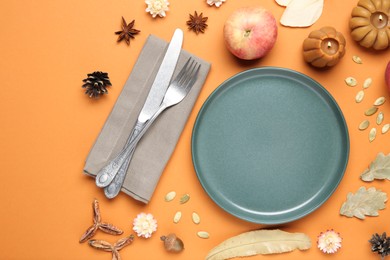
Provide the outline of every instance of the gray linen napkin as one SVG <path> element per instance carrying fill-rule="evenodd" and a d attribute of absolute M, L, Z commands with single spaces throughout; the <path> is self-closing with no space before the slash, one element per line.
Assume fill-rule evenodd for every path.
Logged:
<path fill-rule="evenodd" d="M 173 78 L 176 76 L 188 58 L 192 57 L 202 65 L 197 80 L 189 93 L 182 102 L 162 113 L 148 130 L 138 144 L 122 187 L 123 192 L 144 203 L 149 202 L 162 173 L 174 149 L 194 104 L 203 85 L 211 65 L 183 50 L 182 49 Z M 94 177 L 107 162 L 118 154 L 123 147 L 135 123 L 145 101 L 168 46 L 168 43 L 150 34 L 128 79 L 89 154 L 85 162 L 84 173 Z"/>

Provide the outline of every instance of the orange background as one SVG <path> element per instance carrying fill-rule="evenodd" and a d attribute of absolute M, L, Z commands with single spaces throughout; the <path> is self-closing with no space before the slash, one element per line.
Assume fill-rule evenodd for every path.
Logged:
<path fill-rule="evenodd" d="M 370 251 L 368 240 L 373 233 L 386 231 L 390 234 L 390 209 L 381 210 L 379 217 L 367 217 L 364 221 L 339 215 L 339 210 L 348 192 L 355 192 L 360 186 L 375 187 L 390 194 L 390 181 L 361 182 L 359 175 L 379 152 L 390 153 L 390 133 L 380 134 L 373 143 L 368 143 L 368 131 L 361 132 L 356 128 L 364 118 L 363 113 L 379 95 L 390 99 L 384 80 L 384 69 L 390 58 L 389 51 L 373 52 L 361 48 L 351 39 L 348 23 L 352 8 L 357 4 L 356 0 L 333 1 L 326 0 L 322 17 L 310 28 L 285 28 L 278 23 L 279 34 L 276 45 L 265 58 L 252 62 L 240 62 L 227 51 L 223 42 L 222 28 L 227 17 L 239 7 L 261 5 L 270 10 L 279 21 L 284 9 L 271 0 L 228 0 L 219 8 L 207 6 L 206 0 L 189 1 L 171 0 L 167 17 L 154 19 L 144 11 L 146 7 L 144 1 L 119 0 L 115 1 L 91 0 L 46 1 L 3 1 L 0 10 L 1 57 L 0 62 L 1 93 L 0 110 L 0 160 L 1 178 L 0 187 L 1 259 L 112 259 L 109 253 L 99 251 L 78 242 L 81 235 L 92 223 L 92 202 L 95 197 L 99 200 L 103 220 L 113 223 L 126 231 L 122 236 L 131 234 L 132 219 L 140 212 L 152 213 L 158 221 L 158 231 L 149 239 L 136 239 L 134 243 L 121 251 L 122 259 L 203 259 L 209 250 L 231 236 L 264 226 L 242 221 L 221 210 L 205 193 L 198 181 L 191 162 L 190 141 L 192 129 L 197 113 L 207 97 L 220 83 L 237 73 L 250 68 L 265 66 L 278 66 L 293 69 L 311 76 L 331 92 L 343 111 L 350 131 L 351 149 L 347 171 L 339 187 L 326 203 L 313 213 L 302 219 L 278 227 L 286 231 L 306 233 L 312 239 L 313 247 L 305 252 L 296 251 L 287 254 L 266 256 L 271 259 L 380 259 Z M 176 27 L 184 29 L 184 49 L 212 63 L 211 70 L 174 152 L 164 172 L 150 204 L 141 205 L 123 193 L 111 201 L 105 198 L 102 191 L 96 187 L 93 180 L 82 173 L 85 158 L 116 100 L 148 35 L 153 34 L 168 41 Z M 347 41 L 346 55 L 337 66 L 329 70 L 316 70 L 302 60 L 302 42 L 312 30 L 329 25 L 343 33 Z M 86 74 L 97 70 L 108 71 L 113 86 L 109 88 L 109 94 L 98 100 L 88 99 L 81 86 Z M 316 248 L 316 238 L 319 233 L 332 228 L 341 233 L 343 240 L 342 249 L 334 255 L 325 255 Z M 118 44 L 114 32 L 120 29 L 122 15 L 129 22 L 135 18 L 135 28 L 142 31 L 128 46 L 123 42 Z M 185 241 L 185 251 L 174 256 L 165 252 L 159 237 L 173 231 Z M 197 35 L 187 29 L 185 22 L 194 11 L 202 12 L 209 18 L 206 33 Z M 180 205 L 177 199 L 169 203 L 164 202 L 164 195 L 172 189 L 180 194 L 189 193 L 192 199 L 186 204 Z M 373 85 L 366 92 L 366 97 L 360 105 L 353 100 L 366 77 L 373 77 Z M 353 89 L 345 85 L 344 78 L 349 76 L 355 76 L 361 84 Z M 118 238 L 99 232 L 94 237 L 114 243 Z M 385 122 L 390 123 L 390 101 L 380 108 L 385 114 Z M 199 225 L 192 224 L 190 215 L 194 211 L 198 212 L 202 219 Z M 182 221 L 176 225 L 171 221 L 177 210 L 183 211 Z M 200 230 L 209 231 L 210 239 L 199 239 L 195 233 Z M 358 55 L 364 60 L 362 65 L 355 64 L 351 59 L 353 55 Z M 264 255 L 250 258 L 263 259 Z"/>

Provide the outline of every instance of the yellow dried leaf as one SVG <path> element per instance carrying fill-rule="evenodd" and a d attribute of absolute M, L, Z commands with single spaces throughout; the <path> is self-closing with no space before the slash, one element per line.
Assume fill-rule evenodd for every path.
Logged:
<path fill-rule="evenodd" d="M 309 237 L 302 233 L 290 233 L 276 229 L 277 230 L 260 230 L 247 232 L 233 237 L 226 240 L 216 247 L 211 250 L 206 257 L 206 260 L 217 260 L 228 259 L 236 257 L 249 256 L 260 254 L 271 254 L 289 252 L 296 249 L 303 250 L 308 250 L 311 246 L 311 242 Z"/>

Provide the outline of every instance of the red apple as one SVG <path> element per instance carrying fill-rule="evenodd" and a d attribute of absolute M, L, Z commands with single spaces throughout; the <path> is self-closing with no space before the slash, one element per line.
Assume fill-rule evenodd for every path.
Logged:
<path fill-rule="evenodd" d="M 246 60 L 251 60 L 260 58 L 266 55 L 273 47 L 276 41 L 277 35 L 277 25 L 274 16 L 267 10 L 261 7 L 245 7 L 235 10 L 224 24 L 224 37 L 225 43 L 229 51 L 237 57 Z"/>
<path fill-rule="evenodd" d="M 385 73 L 385 80 L 389 91 L 390 93 L 390 62 L 389 62 L 386 68 Z"/>

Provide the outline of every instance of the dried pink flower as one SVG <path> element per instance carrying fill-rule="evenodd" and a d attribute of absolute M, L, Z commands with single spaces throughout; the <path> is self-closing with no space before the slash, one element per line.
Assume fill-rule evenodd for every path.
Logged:
<path fill-rule="evenodd" d="M 327 232 L 321 232 L 319 236 L 318 235 L 317 245 L 318 247 L 323 253 L 332 254 L 338 251 L 338 249 L 342 247 L 341 246 L 342 238 L 341 238 L 339 233 L 334 231 L 333 229 L 329 230 L 325 231 Z"/>

